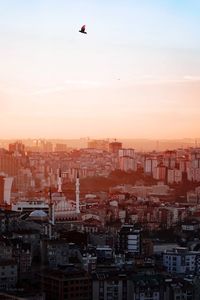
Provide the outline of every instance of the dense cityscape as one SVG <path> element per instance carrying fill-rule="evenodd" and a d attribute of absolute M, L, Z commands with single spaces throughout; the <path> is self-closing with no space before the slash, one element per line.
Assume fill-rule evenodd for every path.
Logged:
<path fill-rule="evenodd" d="M 53 144 L 51 141 L 39 139 L 27 144 L 22 141 L 13 141 L 0 150 L 0 299 L 59 300 L 65 299 L 124 300 L 187 300 L 200 300 L 200 149 L 197 144 L 192 147 L 161 151 L 157 150 L 146 152 L 124 147 L 122 143 L 116 140 L 89 140 L 86 148 L 73 148 L 64 143 Z"/>
<path fill-rule="evenodd" d="M 128 0 L 124 1 L 112 0 L 17 0 L 0 1 L 0 226 L 0 300 L 200 300 L 200 86 L 200 4 L 200 0 Z"/>

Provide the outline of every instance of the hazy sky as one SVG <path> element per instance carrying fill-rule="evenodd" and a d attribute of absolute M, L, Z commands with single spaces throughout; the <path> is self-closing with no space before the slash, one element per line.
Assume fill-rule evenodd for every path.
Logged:
<path fill-rule="evenodd" d="M 95 137 L 116 137 L 167 138 L 200 137 L 200 38 L 199 34 L 200 22 L 200 0 L 66 0 L 0 0 L 0 138 L 46 137 L 50 138 Z M 80 34 L 77 30 L 85 23 L 88 35 Z"/>

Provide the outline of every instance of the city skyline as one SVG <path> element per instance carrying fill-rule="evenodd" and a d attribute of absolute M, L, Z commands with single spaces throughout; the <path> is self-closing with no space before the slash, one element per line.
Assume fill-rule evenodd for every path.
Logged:
<path fill-rule="evenodd" d="M 88 1 L 72 3 L 68 1 L 36 1 L 27 3 L 22 0 L 17 2 L 11 0 L 4 2 L 0 0 L 0 32 L 2 44 L 0 48 L 0 81 L 1 127 L 0 138 L 24 138 L 33 137 L 58 138 L 78 138 L 82 136 L 101 138 L 105 137 L 161 139 L 198 138 L 200 109 L 200 75 L 199 71 L 200 61 L 200 42 L 197 38 L 200 17 L 198 1 L 163 1 L 161 5 L 160 1 L 127 1 L 123 4 L 119 1 Z M 85 22 L 88 34 L 82 36 L 78 31 Z"/>

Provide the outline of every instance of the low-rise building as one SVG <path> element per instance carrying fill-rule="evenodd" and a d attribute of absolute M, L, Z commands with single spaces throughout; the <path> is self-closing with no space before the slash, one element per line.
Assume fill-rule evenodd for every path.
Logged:
<path fill-rule="evenodd" d="M 18 277 L 17 272 L 17 265 L 14 260 L 0 260 L 0 290 L 6 290 L 10 289 L 15 288 L 17 281 Z"/>
<path fill-rule="evenodd" d="M 119 250 L 121 253 L 140 254 L 141 252 L 141 230 L 134 227 L 134 225 L 126 225 L 126 224 L 122 226 L 120 231 L 119 234 Z"/>
<path fill-rule="evenodd" d="M 177 248 L 176 248 L 171 251 L 167 251 L 163 253 L 163 266 L 166 267 L 166 268 L 169 273 L 184 274 L 199 274 L 200 272 L 200 252 L 198 251 L 190 251 L 186 248 L 181 247 Z"/>
<path fill-rule="evenodd" d="M 57 270 L 46 269 L 42 274 L 42 289 L 46 295 L 46 299 L 51 300 L 63 300 L 67 299 L 74 300 L 92 300 L 91 293 L 92 295 L 91 284 L 91 279 L 89 275 L 85 271 L 76 268 L 72 265 L 68 265 L 62 270 L 57 269 Z"/>

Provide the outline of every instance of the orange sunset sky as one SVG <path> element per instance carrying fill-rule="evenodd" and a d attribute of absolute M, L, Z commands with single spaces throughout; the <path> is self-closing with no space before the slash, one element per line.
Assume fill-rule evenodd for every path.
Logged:
<path fill-rule="evenodd" d="M 94 137 L 141 138 L 169 138 L 200 137 L 200 40 L 199 36 L 200 20 L 200 1 L 148 0 L 103 1 L 91 0 L 86 1 L 50 0 L 20 1 L 8 0 L 0 2 L 0 119 L 0 138 L 25 138 L 29 137 L 62 138 L 78 138 L 84 136 Z M 79 28 L 86 23 L 87 35 L 79 33 Z"/>

